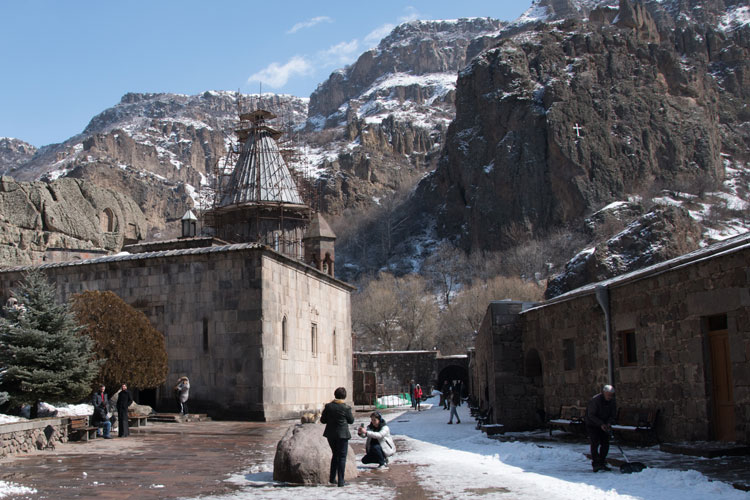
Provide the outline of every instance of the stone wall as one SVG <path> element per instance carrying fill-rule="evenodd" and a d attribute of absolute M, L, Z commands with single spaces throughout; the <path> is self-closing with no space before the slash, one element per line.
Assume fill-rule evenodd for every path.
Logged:
<path fill-rule="evenodd" d="M 216 417 L 267 419 L 299 416 L 298 410 L 319 407 L 329 399 L 336 386 L 351 386 L 351 342 L 349 298 L 351 287 L 299 262 L 255 244 L 147 253 L 41 266 L 42 270 L 56 283 L 59 299 L 66 300 L 85 290 L 111 290 L 129 304 L 145 313 L 156 329 L 164 333 L 168 358 L 168 379 L 157 391 L 156 410 L 175 411 L 172 388 L 179 376 L 187 375 L 191 382 L 189 406 L 191 412 L 204 412 Z M 10 287 L 23 276 L 20 270 L 0 272 L 2 300 L 8 299 Z M 286 360 L 279 353 L 280 325 L 285 314 L 288 320 L 289 345 Z M 318 322 L 318 356 L 311 356 L 310 327 L 314 317 Z M 333 329 L 337 335 L 337 362 L 331 363 Z"/>
<path fill-rule="evenodd" d="M 4 424 L 0 424 L 0 457 L 24 453 L 38 449 L 37 442 L 47 444 L 48 440 L 45 434 L 45 430 L 49 425 L 53 431 L 50 435 L 49 443 L 55 444 L 68 441 L 68 434 L 69 418 L 45 418 Z"/>
<path fill-rule="evenodd" d="M 716 440 L 711 350 L 709 343 L 709 317 L 725 318 L 729 347 L 728 377 L 734 401 L 734 433 L 728 439 L 750 443 L 750 267 L 750 237 L 744 237 L 737 242 L 724 244 L 655 266 L 644 271 L 603 283 L 609 290 L 613 342 L 614 382 L 619 406 L 654 408 L 660 410 L 659 435 L 666 440 Z M 605 316 L 594 294 L 594 287 L 589 287 L 521 314 L 524 353 L 534 349 L 539 353 L 543 365 L 544 403 L 546 412 L 555 414 L 561 404 L 585 404 L 608 380 L 608 356 Z M 635 361 L 628 364 L 622 342 L 624 332 L 632 332 L 635 340 Z M 573 351 L 566 366 L 565 348 Z"/>
<path fill-rule="evenodd" d="M 376 352 L 355 352 L 355 361 L 357 369 L 376 372 L 378 386 L 383 385 L 387 393 L 408 392 L 410 381 L 414 380 L 415 384 L 420 384 L 424 393 L 429 394 L 432 388 L 437 384 L 438 376 L 436 359 L 439 355 L 439 351 L 380 351 Z"/>
<path fill-rule="evenodd" d="M 476 339 L 473 372 L 474 386 L 471 393 L 478 401 L 482 409 L 492 408 L 492 422 L 505 424 L 507 430 L 525 430 L 538 427 L 544 422 L 543 401 L 540 385 L 535 373 L 527 373 L 522 344 L 523 332 L 520 321 L 520 312 L 533 304 L 514 301 L 500 301 L 490 303 Z"/>
<path fill-rule="evenodd" d="M 349 287 L 326 277 L 323 273 L 293 261 L 279 261 L 270 256 L 264 256 L 263 261 L 263 399 L 267 419 L 296 417 L 306 410 L 322 410 L 324 404 L 333 399 L 333 392 L 339 385 L 347 388 L 348 400 L 352 400 L 352 343 Z M 282 348 L 282 330 L 284 317 L 287 323 L 287 351 Z"/>

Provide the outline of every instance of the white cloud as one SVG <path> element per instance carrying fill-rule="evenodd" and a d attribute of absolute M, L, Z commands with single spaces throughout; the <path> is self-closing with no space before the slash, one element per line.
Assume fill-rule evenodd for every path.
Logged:
<path fill-rule="evenodd" d="M 420 17 L 418 11 L 412 6 L 405 7 L 405 14 L 399 17 L 397 21 L 397 24 L 387 23 L 375 29 L 365 36 L 364 41 L 368 47 L 376 46 L 380 40 L 389 34 L 396 26 L 396 25 L 416 20 Z"/>
<path fill-rule="evenodd" d="M 359 41 L 355 39 L 348 42 L 341 42 L 332 46 L 325 50 L 318 53 L 318 57 L 320 60 L 322 65 L 345 65 L 350 63 L 357 59 L 359 48 Z"/>
<path fill-rule="evenodd" d="M 313 73 L 313 65 L 301 56 L 294 56 L 286 63 L 281 65 L 275 61 L 262 70 L 251 75 L 248 79 L 248 83 L 260 81 L 274 88 L 282 88 L 293 75 L 309 75 Z"/>
<path fill-rule="evenodd" d="M 293 27 L 286 32 L 288 34 L 292 34 L 302 29 L 309 28 L 314 26 L 323 22 L 330 23 L 334 21 L 328 16 L 317 16 L 305 21 L 296 23 Z"/>

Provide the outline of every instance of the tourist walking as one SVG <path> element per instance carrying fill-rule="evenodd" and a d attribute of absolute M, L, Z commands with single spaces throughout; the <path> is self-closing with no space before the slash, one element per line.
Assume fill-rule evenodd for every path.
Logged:
<path fill-rule="evenodd" d="M 443 406 L 444 410 L 449 410 L 449 401 L 451 389 L 448 380 L 445 380 L 442 387 L 441 406 Z"/>
<path fill-rule="evenodd" d="M 329 482 L 340 487 L 345 486 L 345 473 L 349 439 L 352 437 L 348 425 L 355 423 L 351 407 L 345 403 L 347 392 L 344 387 L 339 387 L 334 392 L 334 400 L 326 404 L 320 418 L 320 422 L 326 425 L 323 435 L 327 438 L 332 453 Z"/>
<path fill-rule="evenodd" d="M 587 433 L 590 439 L 590 450 L 591 454 L 593 471 L 596 472 L 603 470 L 608 471 L 612 470 L 606 465 L 606 459 L 609 448 L 611 425 L 614 421 L 616 416 L 616 403 L 614 397 L 615 389 L 610 385 L 605 385 L 600 393 L 593 397 L 588 404 L 585 419 Z"/>
<path fill-rule="evenodd" d="M 132 396 L 128 389 L 126 384 L 122 384 L 117 400 L 116 405 L 118 417 L 118 435 L 120 438 L 129 436 L 128 408 L 133 402 Z"/>
<path fill-rule="evenodd" d="M 187 376 L 182 376 L 178 381 L 174 389 L 175 393 L 176 400 L 178 405 L 178 412 L 183 415 L 187 415 L 188 411 L 187 402 L 189 397 L 189 393 L 190 385 L 189 380 Z"/>
<path fill-rule="evenodd" d="M 460 419 L 457 413 L 457 408 L 460 404 L 460 389 L 455 385 L 450 397 L 450 415 L 448 424 L 453 424 L 453 417 L 455 416 L 457 425 L 461 423 Z"/>
<path fill-rule="evenodd" d="M 100 385 L 98 391 L 94 393 L 92 400 L 94 410 L 91 419 L 91 425 L 95 427 L 100 428 L 97 432 L 97 436 L 102 437 L 105 439 L 110 439 L 111 426 L 112 424 L 109 418 L 108 407 L 109 401 L 104 384 Z"/>
<path fill-rule="evenodd" d="M 365 449 L 366 453 L 362 460 L 363 464 L 377 463 L 379 469 L 387 468 L 389 457 L 395 453 L 395 444 L 390 434 L 390 430 L 385 421 L 380 413 L 376 411 L 371 414 L 371 421 L 367 428 L 360 427 L 357 434 L 361 437 L 367 437 Z"/>
<path fill-rule="evenodd" d="M 417 411 L 421 411 L 421 400 L 423 393 L 420 384 L 416 384 L 414 387 L 413 396 L 413 403 L 414 401 L 413 407 L 416 407 Z"/>

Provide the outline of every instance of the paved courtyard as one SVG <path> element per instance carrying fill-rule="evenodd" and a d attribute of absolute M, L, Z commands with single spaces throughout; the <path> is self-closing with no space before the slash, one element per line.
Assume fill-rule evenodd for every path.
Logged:
<path fill-rule="evenodd" d="M 276 444 L 291 422 L 260 423 L 256 422 L 219 422 L 215 421 L 180 424 L 150 424 L 141 428 L 132 428 L 129 438 L 98 439 L 88 442 L 72 442 L 57 446 L 56 450 L 4 458 L 0 462 L 0 480 L 35 488 L 38 492 L 16 498 L 43 499 L 89 498 L 112 499 L 185 498 L 228 495 L 240 488 L 227 479 L 231 474 L 267 468 L 274 456 Z M 413 465 L 399 464 L 391 467 L 387 474 L 364 471 L 352 484 L 370 482 L 374 488 L 381 486 L 399 491 L 398 498 L 411 499 L 431 498 L 413 478 Z M 359 458 L 363 454 L 362 443 L 351 443 Z M 287 487 L 289 498 L 295 495 L 295 487 Z"/>
<path fill-rule="evenodd" d="M 132 429 L 131 438 L 60 444 L 55 451 L 44 451 L 0 459 L 0 481 L 37 490 L 33 494 L 17 495 L 12 498 L 47 499 L 86 498 L 124 499 L 179 498 L 208 500 L 281 499 L 401 499 L 406 500 L 483 498 L 566 499 L 583 500 L 627 498 L 686 500 L 709 498 L 743 499 L 748 495 L 729 486 L 746 478 L 750 457 L 727 457 L 709 460 L 662 453 L 652 448 L 627 449 L 631 459 L 644 461 L 649 467 L 645 472 L 628 476 L 615 471 L 609 474 L 593 474 L 584 455 L 588 448 L 584 440 L 564 434 L 550 440 L 545 432 L 515 434 L 492 440 L 475 429 L 466 407 L 461 407 L 462 424 L 446 426 L 447 413 L 438 408 L 384 414 L 395 436 L 398 450 L 389 470 L 380 471 L 359 464 L 359 475 L 347 488 L 286 486 L 272 481 L 273 460 L 276 444 L 292 422 L 232 422 L 150 423 L 145 427 Z M 364 440 L 353 438 L 350 444 L 359 459 L 364 454 Z M 357 414 L 355 425 L 367 419 L 367 414 Z M 619 453 L 613 449 L 612 459 Z"/>

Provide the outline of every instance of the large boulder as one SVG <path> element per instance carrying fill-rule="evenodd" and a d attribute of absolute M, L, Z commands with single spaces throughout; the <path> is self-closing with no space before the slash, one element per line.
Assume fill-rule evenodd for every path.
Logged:
<path fill-rule="evenodd" d="M 331 451 L 327 440 L 323 435 L 323 427 L 315 424 L 295 424 L 288 429 L 278 444 L 274 460 L 273 480 L 299 484 L 327 484 L 329 479 L 331 456 Z M 351 446 L 349 445 L 345 475 L 345 479 L 349 480 L 357 477 L 356 458 Z"/>

